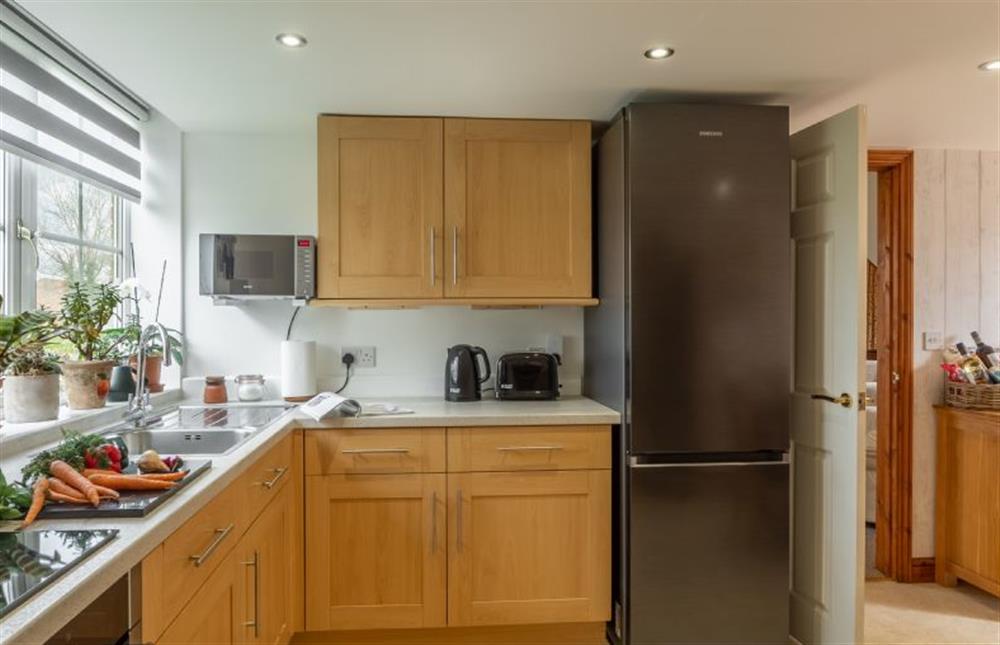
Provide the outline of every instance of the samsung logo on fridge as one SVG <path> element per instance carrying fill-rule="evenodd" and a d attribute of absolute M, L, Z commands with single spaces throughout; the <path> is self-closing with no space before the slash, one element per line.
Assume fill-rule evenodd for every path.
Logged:
<path fill-rule="evenodd" d="M 723 131 L 713 130 L 700 130 L 698 134 L 701 137 L 723 137 L 724 135 Z"/>

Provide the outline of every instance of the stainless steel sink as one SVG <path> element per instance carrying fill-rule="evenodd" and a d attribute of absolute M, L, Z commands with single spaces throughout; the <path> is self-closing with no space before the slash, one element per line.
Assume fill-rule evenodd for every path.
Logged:
<path fill-rule="evenodd" d="M 140 428 L 125 423 L 112 428 L 110 433 L 119 435 L 124 441 L 130 453 L 136 456 L 149 449 L 165 455 L 224 455 L 230 452 L 285 413 L 291 406 L 279 405 L 250 406 L 246 405 L 230 405 L 226 406 L 182 406 L 166 412 Z"/>
<path fill-rule="evenodd" d="M 125 431 L 119 435 L 124 441 L 131 455 L 137 456 L 150 448 L 163 455 L 225 455 L 255 434 L 256 430 L 200 429 L 158 430 L 144 430 Z"/>

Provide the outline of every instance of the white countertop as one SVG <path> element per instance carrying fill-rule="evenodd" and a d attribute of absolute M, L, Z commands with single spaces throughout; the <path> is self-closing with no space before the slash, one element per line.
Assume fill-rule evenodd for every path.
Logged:
<path fill-rule="evenodd" d="M 556 401 L 534 402 L 502 402 L 494 400 L 466 403 L 451 403 L 432 398 L 400 398 L 381 399 L 415 410 L 413 414 L 374 417 L 336 418 L 315 422 L 295 410 L 290 411 L 228 455 L 213 457 L 211 469 L 187 485 L 147 517 L 79 520 L 41 520 L 31 527 L 39 529 L 119 529 L 119 536 L 0 620 L 0 643 L 42 643 L 87 606 L 248 468 L 256 458 L 295 428 L 372 427 L 443 427 L 447 426 L 616 424 L 620 421 L 618 413 L 584 397 L 567 397 Z M 26 460 L 28 455 L 5 455 L 3 460 L 9 465 Z M 17 529 L 18 522 L 0 523 L 0 532 Z M 361 403 L 372 403 L 372 399 L 360 399 Z"/>

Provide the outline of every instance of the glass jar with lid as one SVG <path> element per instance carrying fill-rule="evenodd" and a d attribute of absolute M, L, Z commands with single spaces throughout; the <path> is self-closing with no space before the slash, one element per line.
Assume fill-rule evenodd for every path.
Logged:
<path fill-rule="evenodd" d="M 262 374 L 245 374 L 236 376 L 237 392 L 237 396 L 240 401 L 248 402 L 259 401 L 264 398 L 265 390 L 265 380 Z"/>

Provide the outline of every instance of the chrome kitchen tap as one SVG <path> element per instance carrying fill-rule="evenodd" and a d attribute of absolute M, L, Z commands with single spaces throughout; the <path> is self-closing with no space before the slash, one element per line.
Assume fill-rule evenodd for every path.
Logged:
<path fill-rule="evenodd" d="M 147 346 L 154 336 L 158 334 L 162 345 L 163 357 L 163 365 L 170 366 L 172 362 L 171 357 L 171 340 L 166 328 L 160 323 L 153 323 L 144 328 L 140 335 L 137 352 L 136 389 L 134 395 L 130 396 L 128 408 L 124 419 L 130 422 L 136 427 L 144 427 L 157 419 L 147 418 L 147 413 L 151 407 L 148 389 L 145 385 L 144 371 L 146 362 Z"/>

